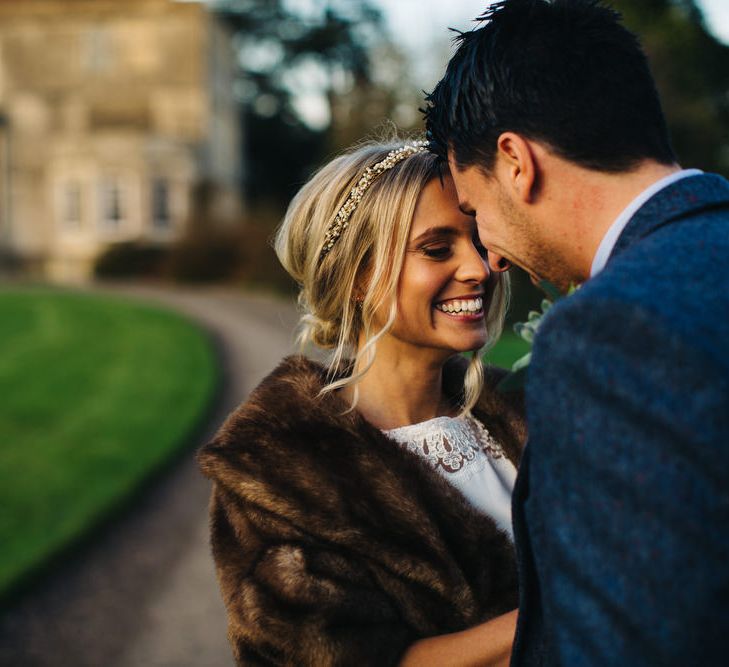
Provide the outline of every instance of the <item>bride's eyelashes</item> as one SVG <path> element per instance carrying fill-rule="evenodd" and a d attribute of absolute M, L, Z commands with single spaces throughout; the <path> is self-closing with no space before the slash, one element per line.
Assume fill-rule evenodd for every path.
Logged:
<path fill-rule="evenodd" d="M 451 245 L 438 244 L 440 245 L 421 246 L 418 250 L 424 254 L 427 257 L 432 259 L 441 260 L 449 258 L 452 253 Z"/>
<path fill-rule="evenodd" d="M 421 253 L 431 259 L 444 260 L 450 257 L 453 253 L 452 244 L 443 242 L 435 244 L 425 244 L 416 248 L 416 251 Z M 487 256 L 487 250 L 482 244 L 478 235 L 473 235 L 472 240 L 473 246 L 481 257 L 484 258 Z"/>

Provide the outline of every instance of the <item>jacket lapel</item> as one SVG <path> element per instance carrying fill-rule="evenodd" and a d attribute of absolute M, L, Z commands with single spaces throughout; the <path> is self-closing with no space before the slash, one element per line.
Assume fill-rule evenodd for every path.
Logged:
<path fill-rule="evenodd" d="M 610 260 L 638 241 L 664 226 L 712 209 L 729 208 L 729 182 L 722 177 L 714 174 L 702 174 L 683 178 L 660 191 L 645 203 L 633 216 L 621 234 L 610 256 Z"/>

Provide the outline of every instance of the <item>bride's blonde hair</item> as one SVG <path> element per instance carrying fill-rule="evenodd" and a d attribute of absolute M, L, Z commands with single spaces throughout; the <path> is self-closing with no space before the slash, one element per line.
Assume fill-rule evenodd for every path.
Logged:
<path fill-rule="evenodd" d="M 323 257 L 322 252 L 326 234 L 351 192 L 368 169 L 383 161 L 390 152 L 404 146 L 402 141 L 364 143 L 332 160 L 315 173 L 292 200 L 275 238 L 275 250 L 283 266 L 300 286 L 299 303 L 302 309 L 299 340 L 332 351 L 328 364 L 329 380 L 322 393 L 354 384 L 356 404 L 356 384 L 373 364 L 377 341 L 393 326 L 397 313 L 397 289 L 418 197 L 430 179 L 439 177 L 438 157 L 427 151 L 415 151 L 403 160 L 379 173 L 363 194 L 341 234 Z M 484 383 L 480 354 L 500 337 L 508 296 L 508 278 L 502 273 L 494 290 L 486 320 L 488 339 L 483 349 L 474 351 L 465 376 L 462 409 L 467 410 L 475 404 Z M 389 316 L 386 323 L 377 331 L 374 313 L 387 306 Z M 357 347 L 362 333 L 365 343 L 358 352 Z"/>

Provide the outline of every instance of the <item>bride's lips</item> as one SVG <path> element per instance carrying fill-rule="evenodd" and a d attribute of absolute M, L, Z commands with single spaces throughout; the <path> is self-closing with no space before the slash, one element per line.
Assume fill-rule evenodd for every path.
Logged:
<path fill-rule="evenodd" d="M 449 318 L 467 322 L 473 322 L 480 321 L 484 318 L 483 299 L 483 295 L 479 294 L 451 298 L 439 301 L 434 304 L 434 308 Z"/>

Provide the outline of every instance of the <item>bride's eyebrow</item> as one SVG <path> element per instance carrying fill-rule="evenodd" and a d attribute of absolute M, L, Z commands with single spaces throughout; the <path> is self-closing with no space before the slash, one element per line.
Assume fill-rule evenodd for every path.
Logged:
<path fill-rule="evenodd" d="M 434 226 L 427 229 L 411 241 L 412 244 L 418 244 L 427 241 L 435 240 L 444 237 L 456 236 L 460 231 L 451 226 Z"/>

